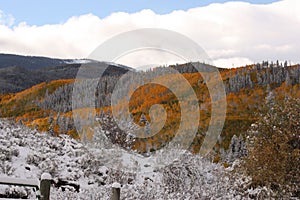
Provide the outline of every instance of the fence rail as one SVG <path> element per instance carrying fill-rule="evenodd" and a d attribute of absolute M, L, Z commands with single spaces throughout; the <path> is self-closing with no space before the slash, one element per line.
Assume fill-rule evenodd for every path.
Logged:
<path fill-rule="evenodd" d="M 44 173 L 41 177 L 41 181 L 40 181 L 37 179 L 22 179 L 7 177 L 0 177 L 0 185 L 11 185 L 28 187 L 32 187 L 36 189 L 37 194 L 37 198 L 40 200 L 49 200 L 50 198 L 50 187 L 52 179 L 50 174 Z"/>
<path fill-rule="evenodd" d="M 6 177 L 0 177 L 0 184 L 5 185 L 9 185 L 22 186 L 33 187 L 37 189 L 39 189 L 39 180 L 35 179 L 21 179 Z"/>
<path fill-rule="evenodd" d="M 44 173 L 41 177 L 41 182 L 37 179 L 22 179 L 6 177 L 0 177 L 0 185 L 11 185 L 28 187 L 32 187 L 36 189 L 36 195 L 39 200 L 50 200 L 50 190 L 51 184 L 53 181 L 50 174 Z M 112 186 L 112 191 L 111 200 L 120 200 L 120 195 L 121 185 L 118 183 L 113 183 Z M 79 192 L 79 185 L 73 184 L 72 186 L 74 185 L 77 192 Z"/>

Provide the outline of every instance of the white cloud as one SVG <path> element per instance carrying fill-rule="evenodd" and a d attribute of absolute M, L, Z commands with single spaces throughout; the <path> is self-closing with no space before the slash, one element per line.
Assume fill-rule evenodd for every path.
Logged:
<path fill-rule="evenodd" d="M 214 60 L 214 63 L 216 66 L 220 66 L 226 68 L 238 67 L 245 66 L 247 64 L 253 64 L 253 61 L 247 58 L 241 57 L 235 57 L 231 58 L 225 58 Z"/>
<path fill-rule="evenodd" d="M 194 8 L 187 11 L 175 11 L 171 13 L 163 15 L 159 15 L 150 10 L 144 10 L 133 14 L 123 13 L 124 12 L 115 13 L 103 19 L 91 14 L 73 17 L 64 23 L 51 25 L 37 26 L 29 26 L 25 22 L 11 27 L 13 20 L 11 16 L 8 18 L 0 11 L 0 52 L 7 53 L 38 55 L 65 58 L 74 58 L 87 57 L 96 47 L 109 38 L 119 33 L 139 28 L 164 28 L 179 32 L 191 38 L 204 48 L 216 65 L 227 67 L 249 64 L 263 60 L 290 60 L 294 62 L 300 62 L 300 42 L 299 38 L 300 32 L 300 0 L 284 0 L 282 1 L 265 5 L 257 5 L 241 2 L 230 2 L 222 4 L 214 4 L 204 7 Z M 123 59 L 124 64 L 129 64 L 139 65 L 135 59 L 133 63 L 128 59 Z M 157 60 L 162 60 L 157 56 Z M 164 58 L 168 56 L 162 55 Z"/>

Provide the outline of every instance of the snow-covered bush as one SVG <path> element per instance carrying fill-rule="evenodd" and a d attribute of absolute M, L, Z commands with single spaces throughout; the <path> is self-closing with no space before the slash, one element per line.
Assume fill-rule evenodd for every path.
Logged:
<path fill-rule="evenodd" d="M 7 188 L 6 189 L 4 195 L 7 198 L 13 198 L 26 199 L 34 196 L 34 192 L 33 192 L 32 188 L 27 188 L 15 186 Z"/>
<path fill-rule="evenodd" d="M 45 159 L 46 158 L 44 158 L 41 156 L 33 152 L 31 153 L 29 153 L 26 158 L 26 163 L 30 165 L 38 166 L 41 161 Z"/>
<path fill-rule="evenodd" d="M 12 163 L 6 160 L 4 161 L 0 161 L 0 175 L 3 174 L 8 175 L 8 176 L 13 174 L 15 170 L 15 169 L 12 165 Z"/>

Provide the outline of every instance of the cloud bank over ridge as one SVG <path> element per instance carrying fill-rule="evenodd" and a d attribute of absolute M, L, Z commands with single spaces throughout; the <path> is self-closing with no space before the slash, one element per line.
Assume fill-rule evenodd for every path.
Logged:
<path fill-rule="evenodd" d="M 0 11 L 0 53 L 11 53 L 27 55 L 37 55 L 64 58 L 83 58 L 88 56 L 96 47 L 109 38 L 115 35 L 123 32 L 140 28 L 162 28 L 176 31 L 187 36 L 195 41 L 204 48 L 216 65 L 222 67 L 235 67 L 247 64 L 251 64 L 265 59 L 274 60 L 290 60 L 294 62 L 300 62 L 300 42 L 299 38 L 300 32 L 300 0 L 284 0 L 275 3 L 264 5 L 258 5 L 242 2 L 230 2 L 222 4 L 213 4 L 203 7 L 195 8 L 185 11 L 178 10 L 168 14 L 163 15 L 159 15 L 150 10 L 143 10 L 139 12 L 131 14 L 122 12 L 114 13 L 107 17 L 102 19 L 92 14 L 88 14 L 79 16 L 75 16 L 63 23 L 57 24 L 48 24 L 41 26 L 29 26 L 25 22 L 13 25 L 14 17 Z M 133 55 L 131 59 L 124 59 L 124 64 L 138 66 L 144 63 L 137 63 Z M 157 60 L 161 60 L 157 52 L 153 58 L 158 55 Z"/>

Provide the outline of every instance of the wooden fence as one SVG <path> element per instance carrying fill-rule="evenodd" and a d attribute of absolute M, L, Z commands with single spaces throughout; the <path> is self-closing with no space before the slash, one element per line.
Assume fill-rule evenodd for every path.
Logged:
<path fill-rule="evenodd" d="M 46 173 L 43 173 L 41 177 L 41 182 L 37 179 L 21 179 L 6 177 L 0 177 L 0 185 L 11 185 L 28 187 L 32 187 L 36 189 L 36 195 L 37 199 L 42 200 L 50 200 L 50 188 L 53 181 L 50 174 Z M 113 183 L 112 186 L 112 191 L 111 200 L 120 200 L 120 195 L 121 185 L 118 183 Z M 74 187 L 78 193 L 79 191 L 79 185 L 75 185 L 75 187 Z"/>
<path fill-rule="evenodd" d="M 0 177 L 0 185 L 11 185 L 28 187 L 32 187 L 36 189 L 36 195 L 39 200 L 49 200 L 50 198 L 50 187 L 52 179 L 50 174 L 44 173 L 41 177 L 41 181 L 40 181 L 37 179 L 21 179 L 6 177 Z"/>

